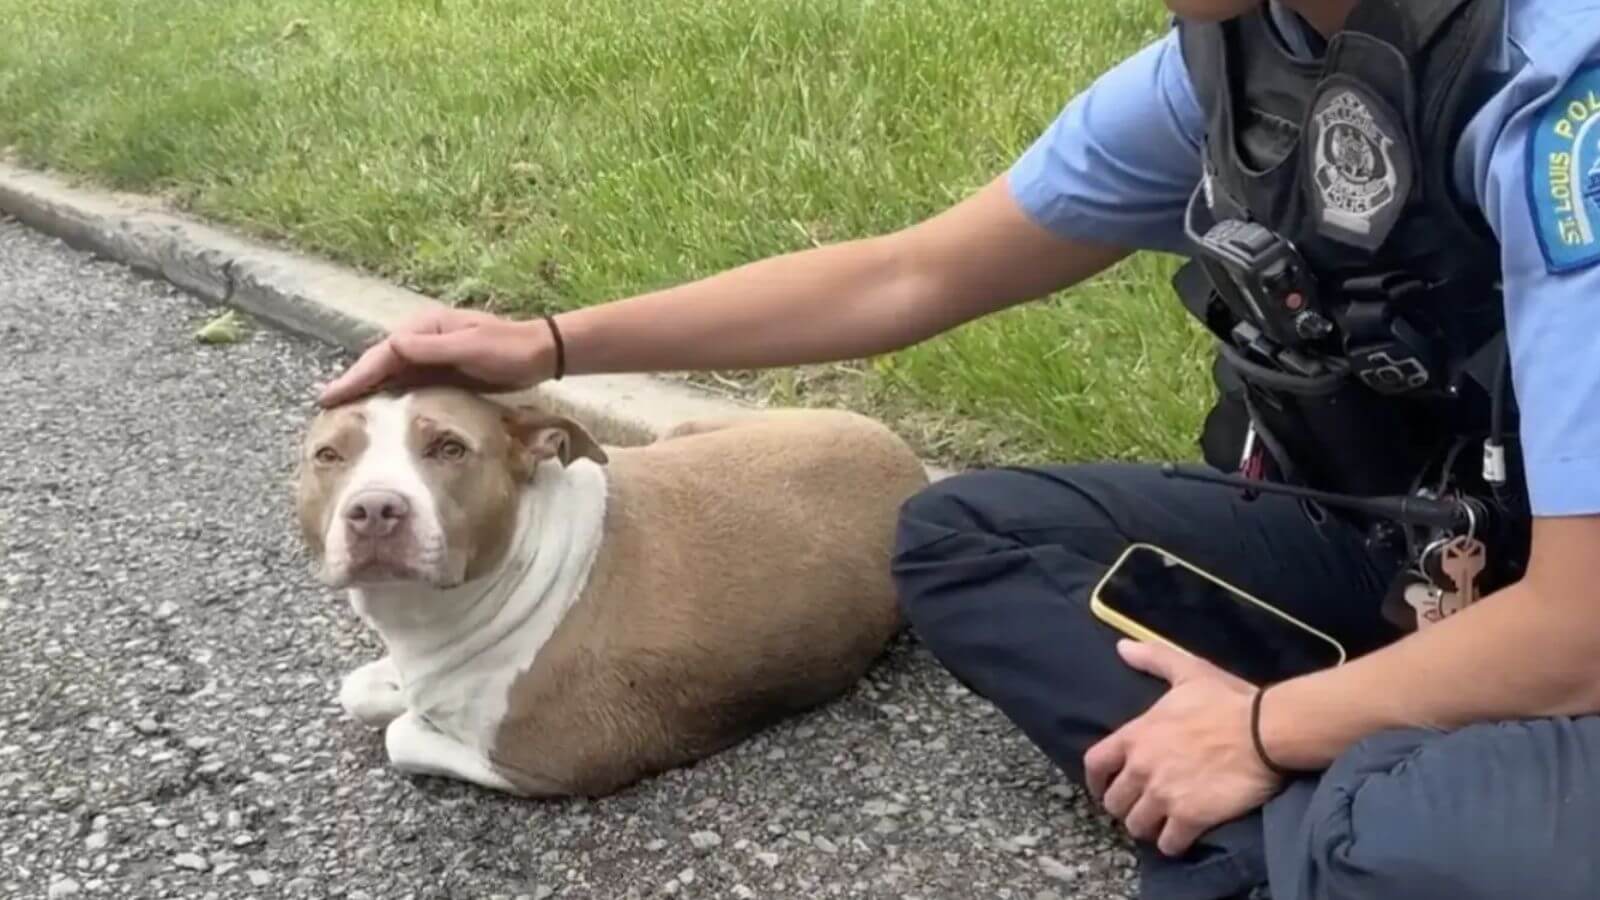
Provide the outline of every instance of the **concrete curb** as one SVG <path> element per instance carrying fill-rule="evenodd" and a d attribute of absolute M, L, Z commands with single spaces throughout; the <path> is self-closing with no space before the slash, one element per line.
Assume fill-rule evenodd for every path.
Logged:
<path fill-rule="evenodd" d="M 0 209 L 29 226 L 168 282 L 212 302 L 236 307 L 278 327 L 357 352 L 415 313 L 442 305 L 431 298 L 314 257 L 275 248 L 169 210 L 153 198 L 93 190 L 67 184 L 60 178 L 0 161 Z M 532 392 L 546 405 L 584 423 L 603 444 L 644 444 L 686 420 L 749 413 L 754 407 L 722 399 L 689 386 L 643 375 L 577 376 L 540 386 Z M 949 472 L 929 466 L 930 478 L 944 478 Z"/>

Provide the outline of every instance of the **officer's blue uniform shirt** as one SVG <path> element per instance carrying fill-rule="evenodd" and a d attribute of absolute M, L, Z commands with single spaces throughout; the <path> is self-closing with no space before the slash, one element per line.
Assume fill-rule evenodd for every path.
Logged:
<path fill-rule="evenodd" d="M 1524 463 L 1536 516 L 1600 514 L 1600 0 L 1508 0 L 1502 43 L 1491 64 L 1510 78 L 1469 124 L 1457 150 L 1454 175 L 1463 195 L 1475 198 L 1501 245 L 1512 377 L 1521 411 Z M 1181 215 L 1199 175 L 1204 122 L 1173 30 L 1106 73 L 1072 102 L 1008 173 L 1011 193 L 1033 219 L 1061 236 L 1143 249 L 1187 253 Z M 1281 36 L 1294 52 L 1310 53 L 1303 22 L 1274 6 Z"/>

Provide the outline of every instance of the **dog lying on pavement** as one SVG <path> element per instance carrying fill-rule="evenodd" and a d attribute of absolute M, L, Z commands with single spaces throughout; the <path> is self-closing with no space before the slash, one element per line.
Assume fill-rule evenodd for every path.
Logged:
<path fill-rule="evenodd" d="M 347 589 L 354 608 L 386 645 L 387 655 L 348 674 L 339 693 L 342 706 L 360 721 L 384 729 L 388 758 L 399 771 L 453 778 L 524 797 L 599 796 L 723 750 L 770 724 L 838 696 L 859 679 L 902 626 L 887 573 L 899 504 L 927 482 L 911 449 L 879 423 L 851 413 L 789 410 L 687 426 L 643 448 L 602 448 L 576 422 L 533 408 L 514 408 L 459 389 L 429 388 L 408 393 L 379 395 L 318 414 L 305 438 L 296 499 L 303 536 L 326 584 Z"/>

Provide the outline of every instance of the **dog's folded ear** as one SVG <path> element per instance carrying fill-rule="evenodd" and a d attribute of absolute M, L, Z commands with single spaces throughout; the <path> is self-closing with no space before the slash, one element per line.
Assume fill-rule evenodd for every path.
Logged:
<path fill-rule="evenodd" d="M 527 461 L 529 474 L 541 461 L 556 457 L 565 466 L 580 458 L 586 458 L 604 466 L 609 460 L 604 450 L 589 432 L 572 419 L 532 407 L 523 406 L 508 409 L 505 415 L 506 430 L 523 458 Z"/>

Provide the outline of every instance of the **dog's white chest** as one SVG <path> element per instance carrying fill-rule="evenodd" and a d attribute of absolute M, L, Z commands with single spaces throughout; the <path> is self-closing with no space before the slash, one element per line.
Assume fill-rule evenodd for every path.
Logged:
<path fill-rule="evenodd" d="M 443 676 L 405 685 L 406 706 L 439 730 L 487 755 L 493 748 L 497 736 L 510 708 L 511 694 L 517 680 L 525 674 L 570 607 L 570 603 L 549 603 L 541 606 L 515 630 L 493 645 L 477 651 L 464 663 Z"/>

